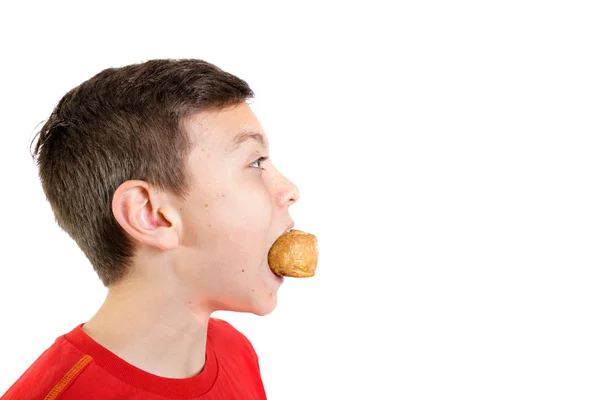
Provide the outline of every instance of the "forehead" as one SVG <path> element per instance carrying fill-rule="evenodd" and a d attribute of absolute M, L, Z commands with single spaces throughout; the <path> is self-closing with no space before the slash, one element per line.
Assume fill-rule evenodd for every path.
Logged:
<path fill-rule="evenodd" d="M 190 116 L 184 121 L 184 126 L 194 147 L 199 144 L 214 151 L 218 150 L 224 152 L 229 152 L 241 144 L 243 140 L 253 136 L 260 135 L 266 140 L 262 127 L 249 105 L 245 103 L 240 104 L 221 109 L 214 109 L 201 111 Z"/>

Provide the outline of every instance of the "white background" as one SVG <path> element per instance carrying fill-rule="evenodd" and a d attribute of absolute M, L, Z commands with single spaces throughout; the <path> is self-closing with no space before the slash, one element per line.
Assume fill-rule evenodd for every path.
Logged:
<path fill-rule="evenodd" d="M 0 8 L 0 155 L 1 209 L 0 308 L 0 394 L 4 392 L 54 339 L 90 317 L 102 303 L 105 291 L 84 256 L 54 222 L 29 155 L 29 142 L 65 92 L 105 68 L 158 58 L 203 58 L 246 80 L 257 93 L 253 107 L 271 139 L 273 160 L 301 189 L 301 200 L 291 209 L 298 228 L 318 234 L 321 256 L 317 276 L 304 280 L 288 279 L 279 292 L 279 308 L 268 316 L 221 314 L 251 339 L 258 353 L 269 399 L 600 399 L 600 58 L 600 15 L 594 1 L 522 1 L 388 2 L 244 3 L 216 2 L 109 3 L 3 2 Z"/>

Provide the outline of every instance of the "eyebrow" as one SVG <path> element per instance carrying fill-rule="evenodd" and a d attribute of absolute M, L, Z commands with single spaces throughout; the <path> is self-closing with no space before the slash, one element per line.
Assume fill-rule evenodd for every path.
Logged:
<path fill-rule="evenodd" d="M 227 148 L 226 152 L 230 153 L 234 151 L 238 148 L 245 142 L 251 140 L 257 141 L 265 150 L 268 146 L 267 145 L 267 141 L 264 135 L 258 132 L 254 131 L 240 131 L 234 138 L 230 143 Z"/>

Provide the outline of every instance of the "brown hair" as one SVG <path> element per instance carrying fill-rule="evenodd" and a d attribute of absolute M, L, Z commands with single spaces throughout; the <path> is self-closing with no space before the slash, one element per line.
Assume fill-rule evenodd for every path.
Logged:
<path fill-rule="evenodd" d="M 174 60 L 149 60 L 148 62 L 117 68 L 108 68 L 66 93 L 36 136 L 37 142 L 32 155 L 36 160 L 43 189 L 53 211 L 57 223 L 78 245 L 89 260 L 106 287 L 120 280 L 128 270 L 134 253 L 134 246 L 129 237 L 114 218 L 111 207 L 113 194 L 120 184 L 128 180 L 143 180 L 161 189 L 170 191 L 183 198 L 187 194 L 188 186 L 185 162 L 192 145 L 183 125 L 184 118 L 202 110 L 220 108 L 241 103 L 253 97 L 253 92 L 245 81 L 205 61 L 192 59 Z"/>

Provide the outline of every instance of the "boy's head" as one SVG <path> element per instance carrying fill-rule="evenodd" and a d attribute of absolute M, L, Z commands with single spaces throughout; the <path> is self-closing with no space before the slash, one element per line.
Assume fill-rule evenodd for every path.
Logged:
<path fill-rule="evenodd" d="M 44 191 L 60 227 L 72 237 L 88 258 L 104 284 L 110 288 L 129 281 L 167 282 L 196 307 L 209 310 L 247 311 L 263 315 L 275 308 L 277 290 L 281 282 L 268 270 L 267 257 L 270 245 L 293 224 L 287 210 L 298 198 L 298 189 L 277 171 L 269 159 L 267 139 L 259 122 L 246 102 L 254 94 L 246 82 L 206 62 L 198 60 L 153 60 L 144 63 L 105 70 L 70 91 L 62 98 L 41 130 L 34 150 Z"/>

